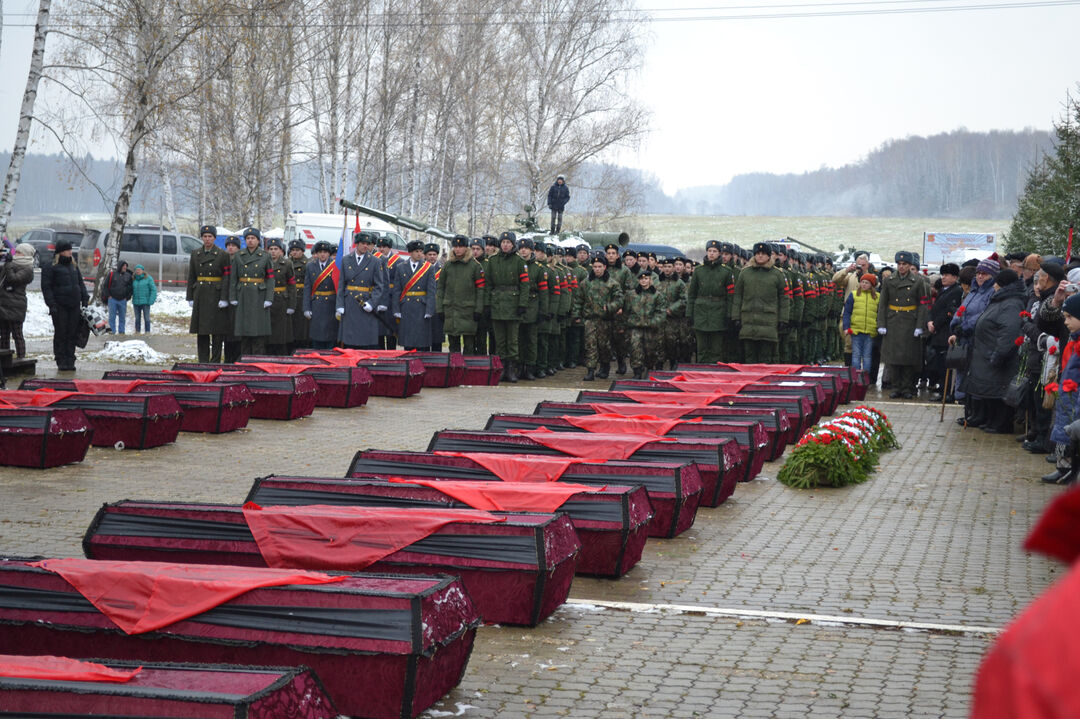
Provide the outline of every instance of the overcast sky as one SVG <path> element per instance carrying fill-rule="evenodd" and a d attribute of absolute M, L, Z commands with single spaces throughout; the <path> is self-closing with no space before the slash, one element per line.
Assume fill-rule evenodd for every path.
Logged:
<path fill-rule="evenodd" d="M 885 10 L 1014 2 L 1018 0 L 882 0 L 873 4 L 842 0 L 827 5 L 816 0 L 730 0 L 726 5 L 706 0 L 638 0 L 639 7 L 658 20 L 651 23 L 644 68 L 632 91 L 653 112 L 652 131 L 638 153 L 621 153 L 618 161 L 654 172 L 669 193 L 685 187 L 726 183 L 733 175 L 748 172 L 799 172 L 854 162 L 888 139 L 931 134 L 963 127 L 972 130 L 1047 128 L 1060 113 L 1065 94 L 1080 81 L 1080 68 L 1072 38 L 1080 24 L 1080 5 L 953 12 L 879 14 L 863 16 L 777 18 L 749 20 L 710 20 L 705 17 L 800 12 Z M 4 0 L 5 20 L 0 60 L 0 147 L 11 148 L 25 80 L 37 3 L 24 0 Z"/>

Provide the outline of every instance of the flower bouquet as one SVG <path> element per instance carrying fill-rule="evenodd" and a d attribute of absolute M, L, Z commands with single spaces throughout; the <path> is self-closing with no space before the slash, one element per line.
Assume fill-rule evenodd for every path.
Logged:
<path fill-rule="evenodd" d="M 811 488 L 821 486 L 842 486 L 864 482 L 876 467 L 881 451 L 900 447 L 884 412 L 868 406 L 859 406 L 827 422 L 810 428 L 800 439 L 788 456 L 778 475 L 778 481 L 796 488 Z"/>

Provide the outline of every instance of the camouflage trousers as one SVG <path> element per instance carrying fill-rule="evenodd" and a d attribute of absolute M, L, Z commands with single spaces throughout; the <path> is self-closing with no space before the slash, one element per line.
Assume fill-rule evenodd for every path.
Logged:
<path fill-rule="evenodd" d="M 623 361 L 628 357 L 629 351 L 629 329 L 624 320 L 620 316 L 612 320 L 611 351 L 612 356 L 618 361 Z"/>
<path fill-rule="evenodd" d="M 660 329 L 661 338 L 662 354 L 661 360 L 676 364 L 684 359 L 684 348 L 689 330 L 684 319 L 668 317 Z"/>
<path fill-rule="evenodd" d="M 585 366 L 592 369 L 609 365 L 612 349 L 613 321 L 601 319 L 586 319 L 584 326 L 585 358 Z"/>
<path fill-rule="evenodd" d="M 638 369 L 642 368 L 651 369 L 660 368 L 660 328 L 644 327 L 630 327 L 630 364 L 632 368 Z"/>

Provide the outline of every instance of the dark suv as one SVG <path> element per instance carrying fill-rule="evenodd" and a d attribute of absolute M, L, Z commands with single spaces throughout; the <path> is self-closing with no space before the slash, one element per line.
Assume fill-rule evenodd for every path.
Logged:
<path fill-rule="evenodd" d="M 49 228 L 41 228 L 28 231 L 18 238 L 17 244 L 27 243 L 35 248 L 35 266 L 52 263 L 55 245 L 58 240 L 66 240 L 71 243 L 73 251 L 73 257 L 77 262 L 80 246 L 83 240 L 83 235 L 82 231 L 60 230 Z"/>

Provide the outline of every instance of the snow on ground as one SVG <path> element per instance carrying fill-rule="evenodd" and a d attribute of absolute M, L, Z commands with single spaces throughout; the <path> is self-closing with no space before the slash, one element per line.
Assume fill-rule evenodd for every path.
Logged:
<path fill-rule="evenodd" d="M 155 318 L 174 318 L 186 320 L 190 317 L 191 310 L 187 304 L 184 292 L 171 290 L 159 291 L 157 300 L 151 308 L 151 322 L 154 334 L 186 334 L 187 327 L 176 323 L 160 324 L 155 322 Z M 40 291 L 27 291 L 28 306 L 27 313 L 23 328 L 24 336 L 28 338 L 38 338 L 51 337 L 53 333 L 52 321 Z M 128 331 L 133 330 L 134 311 L 129 302 L 127 318 Z"/>
<path fill-rule="evenodd" d="M 170 355 L 158 352 L 141 340 L 130 340 L 126 341 L 106 341 L 103 349 L 96 352 L 81 354 L 82 359 L 93 361 L 140 364 L 167 364 L 173 362 L 174 358 Z"/>
<path fill-rule="evenodd" d="M 27 295 L 28 306 L 27 313 L 23 326 L 24 337 L 30 338 L 51 337 L 53 333 L 52 321 L 42 296 L 41 292 L 29 291 Z"/>
<path fill-rule="evenodd" d="M 192 309 L 188 306 L 185 292 L 172 290 L 159 290 L 156 303 L 151 307 L 151 320 L 156 315 L 182 318 L 186 319 L 190 317 Z"/>

